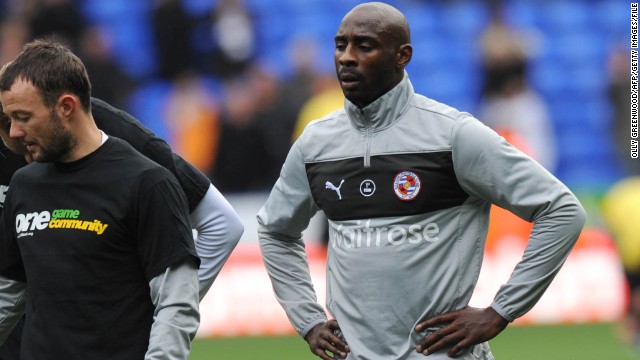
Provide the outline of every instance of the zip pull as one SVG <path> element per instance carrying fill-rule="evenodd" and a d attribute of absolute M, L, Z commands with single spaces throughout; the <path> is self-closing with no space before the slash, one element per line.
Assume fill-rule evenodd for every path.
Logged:
<path fill-rule="evenodd" d="M 371 124 L 367 118 L 365 113 L 363 109 L 360 109 L 360 112 L 364 119 L 366 133 L 365 134 L 365 142 L 364 163 L 364 167 L 368 169 L 371 165 L 370 160 L 370 146 L 372 134 Z"/>

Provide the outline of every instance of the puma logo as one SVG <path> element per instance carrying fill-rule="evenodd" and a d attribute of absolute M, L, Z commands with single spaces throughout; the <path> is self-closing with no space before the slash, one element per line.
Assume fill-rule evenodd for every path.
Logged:
<path fill-rule="evenodd" d="M 342 199 L 341 196 L 340 188 L 344 182 L 344 179 L 342 179 L 340 183 L 337 187 L 334 185 L 329 181 L 328 180 L 325 184 L 326 189 L 329 189 L 335 191 L 337 194 L 340 201 Z"/>

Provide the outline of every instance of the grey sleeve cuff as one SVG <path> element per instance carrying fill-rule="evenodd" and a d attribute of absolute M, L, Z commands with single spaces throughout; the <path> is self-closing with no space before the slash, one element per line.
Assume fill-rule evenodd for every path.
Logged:
<path fill-rule="evenodd" d="M 151 298 L 155 307 L 153 324 L 151 329 L 148 349 L 144 360 L 185 360 L 189 357 L 191 342 L 195 336 L 199 326 L 200 315 L 198 306 L 199 302 L 197 269 L 194 257 L 188 257 L 181 263 L 170 268 L 150 281 Z"/>
<path fill-rule="evenodd" d="M 511 316 L 501 307 L 496 303 L 494 301 L 491 305 L 491 309 L 492 308 L 502 317 L 506 320 L 511 323 L 512 322 L 516 319 L 515 318 Z"/>
<path fill-rule="evenodd" d="M 312 329 L 319 324 L 323 323 L 327 321 L 327 318 L 323 316 L 311 322 L 303 328 L 300 332 L 300 334 L 303 338 L 306 337 L 307 333 Z"/>
<path fill-rule="evenodd" d="M 4 343 L 7 337 L 11 334 L 12 330 L 24 313 L 26 300 L 26 283 L 13 280 L 0 276 L 0 344 Z"/>

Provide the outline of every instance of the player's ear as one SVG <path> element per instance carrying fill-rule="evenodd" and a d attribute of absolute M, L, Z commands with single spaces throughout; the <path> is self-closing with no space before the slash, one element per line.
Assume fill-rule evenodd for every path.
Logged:
<path fill-rule="evenodd" d="M 56 107 L 59 112 L 59 115 L 66 117 L 71 117 L 78 109 L 79 104 L 78 99 L 70 94 L 65 93 L 60 96 Z"/>
<path fill-rule="evenodd" d="M 396 65 L 401 68 L 404 69 L 409 63 L 412 57 L 412 52 L 413 50 L 411 44 L 402 44 L 404 45 L 400 45 L 396 54 Z"/>

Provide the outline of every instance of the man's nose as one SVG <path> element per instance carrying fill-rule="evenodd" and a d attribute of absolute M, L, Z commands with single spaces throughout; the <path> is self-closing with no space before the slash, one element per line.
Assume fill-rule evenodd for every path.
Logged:
<path fill-rule="evenodd" d="M 19 138 L 24 137 L 25 133 L 25 132 L 22 126 L 15 121 L 12 121 L 10 127 L 9 136 L 12 138 Z"/>
<path fill-rule="evenodd" d="M 347 65 L 356 63 L 356 59 L 357 59 L 355 55 L 354 48 L 350 43 L 340 54 L 338 58 L 339 63 L 342 65 Z"/>

